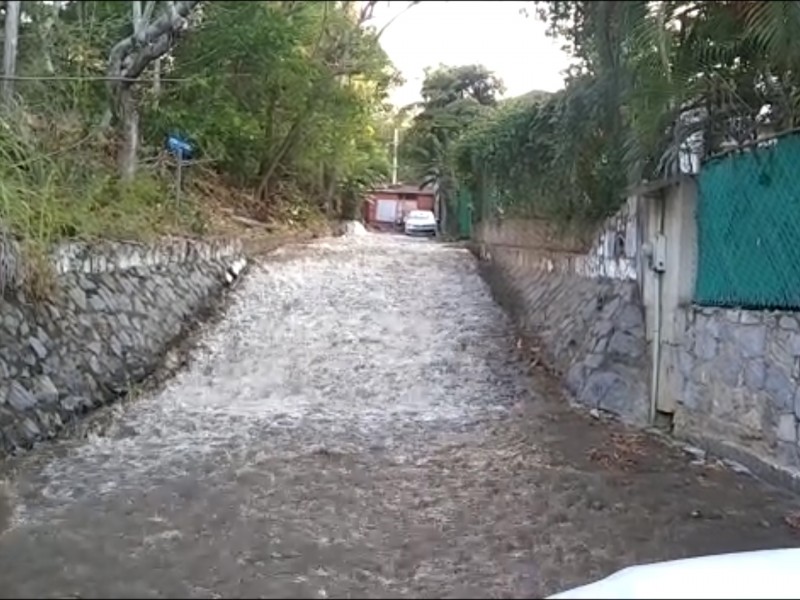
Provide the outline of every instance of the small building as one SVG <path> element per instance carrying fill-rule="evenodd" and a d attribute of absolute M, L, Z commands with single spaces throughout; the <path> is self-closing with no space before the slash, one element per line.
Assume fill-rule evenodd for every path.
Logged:
<path fill-rule="evenodd" d="M 368 194 L 363 206 L 363 217 L 366 224 L 381 228 L 391 228 L 398 220 L 413 210 L 427 210 L 434 211 L 435 201 L 433 188 L 429 187 L 422 188 L 418 185 L 408 184 L 391 184 L 374 190 Z"/>

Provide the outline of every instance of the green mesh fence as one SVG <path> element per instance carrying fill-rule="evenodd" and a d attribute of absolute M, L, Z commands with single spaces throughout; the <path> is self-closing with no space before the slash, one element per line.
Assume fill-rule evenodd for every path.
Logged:
<path fill-rule="evenodd" d="M 697 304 L 760 309 L 800 309 L 800 137 L 796 134 L 776 139 L 770 147 L 750 150 L 718 158 L 704 164 L 699 176 L 699 192 L 697 216 L 698 230 L 698 266 L 695 297 Z"/>
<path fill-rule="evenodd" d="M 472 198 L 472 193 L 467 189 L 460 189 L 457 194 L 456 199 L 457 207 L 458 235 L 459 239 L 470 239 L 472 235 L 473 215 L 474 208 Z"/>

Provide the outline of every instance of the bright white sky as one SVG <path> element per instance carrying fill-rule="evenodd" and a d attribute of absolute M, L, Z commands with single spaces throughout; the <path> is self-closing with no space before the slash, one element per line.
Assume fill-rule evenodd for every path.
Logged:
<path fill-rule="evenodd" d="M 420 100 L 419 94 L 425 66 L 483 64 L 503 80 L 507 89 L 505 96 L 512 97 L 535 89 L 554 92 L 563 87 L 563 72 L 569 62 L 566 54 L 560 50 L 558 42 L 545 36 L 545 25 L 534 16 L 532 2 L 504 1 L 478 1 L 474 2 L 425 0 L 399 16 L 382 35 L 381 44 L 395 65 L 402 73 L 406 83 L 391 94 L 391 101 L 398 107 Z M 376 6 L 372 23 L 379 29 L 406 6 L 407 1 L 381 2 Z M 530 15 L 526 18 L 519 10 L 526 6 Z"/>

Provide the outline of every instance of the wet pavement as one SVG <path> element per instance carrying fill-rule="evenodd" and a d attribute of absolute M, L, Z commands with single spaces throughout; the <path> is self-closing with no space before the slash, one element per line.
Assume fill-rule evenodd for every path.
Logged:
<path fill-rule="evenodd" d="M 798 545 L 800 537 L 784 518 L 798 507 L 795 497 L 710 463 L 692 464 L 682 452 L 646 435 L 572 411 L 547 373 L 528 368 L 529 357 L 518 349 L 511 324 L 493 300 L 467 250 L 430 241 L 369 234 L 284 249 L 255 267 L 236 291 L 227 316 L 204 333 L 189 366 L 160 389 L 129 403 L 102 436 L 47 444 L 12 464 L 17 474 L 0 483 L 0 513 L 8 516 L 0 541 L 0 597 L 536 597 L 599 578 L 619 568 L 641 562 L 712 553 Z"/>

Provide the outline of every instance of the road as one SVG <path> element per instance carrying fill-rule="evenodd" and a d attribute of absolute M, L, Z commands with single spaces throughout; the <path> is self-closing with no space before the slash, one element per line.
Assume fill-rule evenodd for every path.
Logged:
<path fill-rule="evenodd" d="M 467 251 L 426 240 L 370 235 L 335 239 L 281 251 L 253 269 L 237 289 L 226 317 L 205 332 L 190 364 L 163 387 L 127 404 L 103 436 L 48 444 L 14 464 L 17 473 L 3 487 L 11 518 L 0 538 L 0 597 L 536 597 L 597 578 L 632 563 L 716 552 L 797 545 L 798 536 L 783 520 L 796 506 L 793 497 L 711 464 L 691 465 L 683 453 L 642 434 L 571 411 L 547 373 L 529 369 L 528 360 L 517 348 L 510 322 L 494 302 Z"/>

